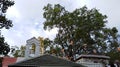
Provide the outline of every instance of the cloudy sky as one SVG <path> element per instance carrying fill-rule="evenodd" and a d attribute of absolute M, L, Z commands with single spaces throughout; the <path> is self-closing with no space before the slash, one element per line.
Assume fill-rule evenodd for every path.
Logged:
<path fill-rule="evenodd" d="M 17 46 L 24 45 L 26 44 L 26 40 L 30 39 L 32 37 L 36 37 L 41 36 L 46 38 L 47 37 L 51 39 L 54 39 L 55 35 L 57 32 L 57 30 L 56 29 L 49 31 L 44 31 L 43 27 L 43 23 L 45 19 L 43 17 L 43 7 L 47 5 L 48 3 L 53 4 L 58 4 L 58 3 L 65 7 L 67 10 L 71 11 L 77 9 L 75 8 L 79 8 L 85 5 L 90 9 L 92 8 L 96 8 L 100 10 L 100 12 L 107 15 L 108 16 L 107 20 L 108 20 L 107 26 L 110 27 L 116 27 L 119 31 L 119 35 L 120 33 L 120 25 L 119 27 L 120 23 L 119 24 L 120 20 L 120 7 L 119 9 L 120 4 L 120 0 L 15 0 L 15 3 L 13 7 L 12 5 L 12 7 L 8 9 L 7 13 L 7 17 L 13 21 L 13 25 L 14 25 L 11 29 L 7 30 L 3 29 L 2 32 L 2 33 L 4 36 L 6 40 L 7 43 L 8 41 L 8 44 L 12 46 L 17 45 Z"/>

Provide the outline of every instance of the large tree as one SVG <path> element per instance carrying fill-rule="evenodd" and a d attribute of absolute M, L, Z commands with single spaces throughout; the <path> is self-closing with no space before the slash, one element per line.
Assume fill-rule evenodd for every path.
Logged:
<path fill-rule="evenodd" d="M 15 4 L 14 3 L 14 2 L 10 0 L 0 0 L 0 30 L 3 28 L 8 29 L 13 26 L 12 21 L 6 18 L 6 12 L 8 8 L 9 7 Z M 10 50 L 10 48 L 8 44 L 4 41 L 4 37 L 0 34 L 0 54 L 7 55 Z M 1 34 L 1 30 L 0 32 Z"/>
<path fill-rule="evenodd" d="M 54 28 L 58 28 L 58 33 L 54 41 L 55 43 L 60 45 L 64 48 L 69 46 L 68 45 L 69 39 L 73 39 L 76 47 L 75 48 L 75 53 L 84 45 L 82 44 L 87 44 L 87 47 L 91 48 L 87 50 L 95 49 L 100 53 L 104 54 L 112 51 L 116 51 L 116 47 L 120 46 L 119 45 L 118 40 L 118 31 L 115 27 L 111 28 L 106 27 L 106 23 L 109 22 L 105 19 L 107 19 L 107 16 L 99 12 L 100 11 L 95 8 L 91 9 L 89 9 L 85 6 L 81 8 L 77 9 L 76 9 L 73 11 L 69 11 L 67 10 L 62 6 L 58 4 L 57 4 L 53 6 L 50 4 L 48 4 L 48 5 L 44 7 L 44 13 L 43 15 L 46 20 L 45 19 L 44 25 L 44 29 L 46 30 L 50 30 Z"/>

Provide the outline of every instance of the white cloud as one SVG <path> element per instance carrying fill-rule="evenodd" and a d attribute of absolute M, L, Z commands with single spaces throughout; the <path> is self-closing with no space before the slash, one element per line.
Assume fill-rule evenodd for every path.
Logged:
<path fill-rule="evenodd" d="M 49 31 L 47 30 L 46 29 L 45 34 L 46 36 L 44 37 L 48 38 L 52 39 L 52 41 L 58 32 L 58 30 L 59 29 L 55 28 Z"/>
<path fill-rule="evenodd" d="M 6 17 L 9 18 L 9 19 L 14 21 L 14 23 L 19 21 L 17 20 L 20 20 L 21 16 L 19 12 L 16 7 L 12 6 L 13 7 L 9 7 L 6 13 L 7 14 Z"/>

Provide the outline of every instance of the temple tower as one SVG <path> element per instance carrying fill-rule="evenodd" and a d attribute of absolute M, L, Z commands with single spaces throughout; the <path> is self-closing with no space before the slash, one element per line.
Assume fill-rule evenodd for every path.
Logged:
<path fill-rule="evenodd" d="M 25 55 L 26 58 L 33 57 L 40 56 L 40 44 L 39 40 L 38 40 L 34 37 L 26 41 L 27 42 L 26 46 Z"/>

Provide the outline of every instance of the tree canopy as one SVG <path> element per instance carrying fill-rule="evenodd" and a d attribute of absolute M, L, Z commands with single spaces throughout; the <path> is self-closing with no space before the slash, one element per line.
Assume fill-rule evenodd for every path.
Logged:
<path fill-rule="evenodd" d="M 8 29 L 13 26 L 12 21 L 7 18 L 6 17 L 6 12 L 8 8 L 9 7 L 13 5 L 14 5 L 14 1 L 8 0 L 0 0 L 0 30 L 3 28 Z M 10 50 L 10 49 L 9 45 L 5 42 L 4 38 L 0 33 L 0 54 L 7 55 Z M 0 32 L 1 34 L 1 30 Z"/>
<path fill-rule="evenodd" d="M 9 7 L 15 4 L 14 3 L 14 2 L 10 0 L 0 0 L 0 28 L 1 30 L 4 26 L 7 30 L 8 29 L 13 26 L 12 21 L 6 18 L 6 14 L 5 14 L 8 8 Z"/>
<path fill-rule="evenodd" d="M 96 49 L 99 53 L 105 54 L 111 52 L 111 51 L 115 51 L 116 53 L 116 49 L 119 45 L 118 38 L 118 29 L 117 31 L 116 27 L 110 28 L 109 29 L 106 25 L 108 21 L 107 20 L 107 16 L 100 13 L 98 9 L 94 8 L 93 9 L 89 9 L 85 6 L 81 8 L 73 10 L 74 11 L 69 11 L 64 8 L 64 7 L 59 4 L 57 4 L 53 6 L 50 4 L 48 4 L 48 5 L 44 7 L 44 13 L 43 15 L 45 19 L 44 25 L 44 29 L 46 30 L 50 30 L 54 28 L 58 28 L 58 34 L 57 34 L 55 39 L 54 40 L 55 44 L 59 44 L 60 45 L 64 48 L 68 47 L 70 38 L 71 39 L 73 39 L 75 47 L 75 53 L 77 53 L 83 45 L 83 44 L 87 44 L 88 48 L 88 50 Z"/>

